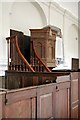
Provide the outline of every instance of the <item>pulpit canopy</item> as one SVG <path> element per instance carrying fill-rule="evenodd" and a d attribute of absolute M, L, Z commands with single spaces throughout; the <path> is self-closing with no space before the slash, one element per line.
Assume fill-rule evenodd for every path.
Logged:
<path fill-rule="evenodd" d="M 55 26 L 51 25 L 48 25 L 42 28 L 43 29 L 48 29 L 48 28 L 52 30 L 57 32 L 57 34 L 56 35 L 61 38 L 62 38 L 62 36 L 61 29 Z"/>

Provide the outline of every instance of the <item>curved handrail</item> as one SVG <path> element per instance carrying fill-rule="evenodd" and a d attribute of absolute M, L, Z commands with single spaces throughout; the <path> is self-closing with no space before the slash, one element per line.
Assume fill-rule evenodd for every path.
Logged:
<path fill-rule="evenodd" d="M 24 57 L 21 52 L 19 48 L 18 41 L 17 35 L 16 37 L 15 35 L 16 40 L 15 38 L 15 43 L 17 50 L 17 51 L 22 59 L 28 67 L 32 72 L 35 72 L 31 66 Z"/>
<path fill-rule="evenodd" d="M 5 39 L 7 40 L 8 44 L 9 44 L 10 41 L 12 42 L 12 45 L 14 43 L 15 46 L 16 48 L 16 49 L 20 57 L 26 65 L 27 67 L 31 72 L 35 72 L 34 67 L 32 67 L 25 58 L 21 52 L 20 48 L 19 48 L 19 45 L 18 45 L 18 38 L 17 35 L 14 36 L 12 36 Z M 40 64 L 42 64 L 43 67 L 46 69 L 47 72 L 51 72 L 51 70 L 44 63 L 38 55 L 36 51 L 32 40 L 32 48 L 36 58 L 36 57 Z M 10 49 L 8 49 L 8 53 L 9 55 L 8 55 L 8 58 L 10 57 L 10 53 L 9 52 Z M 12 66 L 15 71 L 15 68 L 13 67 L 13 65 L 11 65 L 11 69 L 12 69 Z M 8 59 L 8 67 L 9 67 L 9 59 Z M 9 41 L 9 40 L 11 40 Z M 8 45 L 9 46 L 9 45 Z M 9 48 L 9 47 L 8 47 Z"/>
<path fill-rule="evenodd" d="M 35 54 L 40 63 L 44 66 L 47 71 L 47 72 L 51 72 L 51 71 L 44 63 L 38 55 L 35 49 L 33 41 L 31 41 L 32 43 L 32 47 Z"/>

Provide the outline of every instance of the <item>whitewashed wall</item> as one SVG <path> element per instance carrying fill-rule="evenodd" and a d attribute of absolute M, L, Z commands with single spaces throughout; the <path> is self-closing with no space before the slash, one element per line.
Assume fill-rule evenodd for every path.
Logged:
<path fill-rule="evenodd" d="M 38 6 L 39 7 L 40 7 L 39 4 L 34 3 L 36 2 L 30 3 L 28 2 L 24 3 L 20 3 L 22 2 L 18 3 L 14 3 L 12 7 L 14 9 L 11 10 L 10 19 L 10 26 L 12 29 L 16 29 L 21 30 L 26 34 L 29 34 L 29 29 L 32 28 L 39 28 L 43 27 L 46 23 L 46 18 L 44 13 L 42 13 L 41 7 L 39 12 Z"/>
<path fill-rule="evenodd" d="M 1 50 L 0 57 L 0 66 L 4 64 L 7 65 L 7 46 L 5 38 L 8 36 L 9 36 L 10 30 L 10 28 L 23 31 L 24 33 L 29 35 L 29 29 L 32 28 L 42 28 L 42 27 L 47 25 L 50 24 L 58 27 L 61 28 L 62 33 L 63 37 L 64 45 L 64 58 L 67 65 L 70 65 L 71 59 L 73 57 L 78 57 L 78 42 L 77 38 L 78 34 L 77 25 L 77 19 L 60 7 L 58 4 L 54 3 L 40 3 L 32 2 L 34 3 L 24 2 L 26 3 L 15 2 L 11 3 L 7 2 L 2 2 L 4 3 L 0 3 L 0 19 L 2 19 L 2 23 L 0 22 L 1 25 L 0 30 L 0 52 Z M 5 66 L 5 68 L 0 67 L 2 70 L 7 69 Z"/>
<path fill-rule="evenodd" d="M 70 67 L 71 63 L 71 58 L 78 58 L 78 26 L 73 19 L 71 21 L 71 17 L 66 15 L 65 16 L 65 23 L 64 27 L 65 25 L 64 38 L 64 52 L 66 64 L 67 63 Z"/>

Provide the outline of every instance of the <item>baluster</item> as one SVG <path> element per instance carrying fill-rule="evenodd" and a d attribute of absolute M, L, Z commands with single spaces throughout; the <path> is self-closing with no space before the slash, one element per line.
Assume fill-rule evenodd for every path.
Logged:
<path fill-rule="evenodd" d="M 23 62 L 21 58 L 21 71 L 23 71 Z"/>
<path fill-rule="evenodd" d="M 44 66 L 42 66 L 42 72 L 46 72 L 46 69 L 45 71 Z"/>
<path fill-rule="evenodd" d="M 35 58 L 35 71 L 38 72 L 39 71 L 38 62 L 37 58 Z"/>
<path fill-rule="evenodd" d="M 18 65 L 16 65 L 16 71 L 18 71 Z"/>
<path fill-rule="evenodd" d="M 16 70 L 15 61 L 13 64 L 13 70 Z"/>
<path fill-rule="evenodd" d="M 26 66 L 26 72 L 28 72 L 28 68 Z"/>
<path fill-rule="evenodd" d="M 14 37 L 13 44 L 13 58 L 14 66 L 14 70 L 18 69 L 17 68 L 16 64 L 17 66 L 17 53 L 15 45 L 15 39 Z"/>
<path fill-rule="evenodd" d="M 34 51 L 32 51 L 33 62 L 33 66 L 36 71 L 36 59 Z"/>
<path fill-rule="evenodd" d="M 16 71 L 18 71 L 18 53 L 16 53 L 16 58 L 17 56 L 16 63 Z"/>
<path fill-rule="evenodd" d="M 10 39 L 7 39 L 8 51 L 8 70 L 10 70 L 11 69 L 9 60 L 10 58 Z"/>
<path fill-rule="evenodd" d="M 24 64 L 25 66 L 24 67 L 26 72 L 26 64 Z"/>
<path fill-rule="evenodd" d="M 36 57 L 34 57 L 34 62 L 35 72 L 36 70 Z"/>
<path fill-rule="evenodd" d="M 30 63 L 32 66 L 32 55 L 30 58 Z"/>
<path fill-rule="evenodd" d="M 39 67 L 39 62 L 37 58 L 37 71 L 40 72 Z"/>
<path fill-rule="evenodd" d="M 31 65 L 34 66 L 34 59 L 31 55 Z"/>
<path fill-rule="evenodd" d="M 9 65 L 8 68 L 8 70 L 11 70 L 11 65 Z"/>
<path fill-rule="evenodd" d="M 9 58 L 9 64 L 8 68 L 10 69 L 7 70 L 11 70 L 11 58 Z"/>
<path fill-rule="evenodd" d="M 15 49 L 16 51 L 15 44 L 15 40 L 14 38 L 12 43 L 13 45 L 13 50 L 12 48 L 13 53 L 12 58 L 14 67 L 15 67 L 15 61 L 16 57 L 16 53 Z M 14 69 L 15 69 L 16 68 L 14 68 Z"/>
<path fill-rule="evenodd" d="M 28 72 L 30 72 L 30 69 L 28 67 Z"/>
<path fill-rule="evenodd" d="M 18 71 L 20 71 L 20 56 L 18 54 Z"/>
<path fill-rule="evenodd" d="M 25 63 L 25 70 L 27 73 L 28 69 L 26 65 Z"/>
<path fill-rule="evenodd" d="M 21 71 L 21 63 L 19 66 L 19 70 Z"/>
<path fill-rule="evenodd" d="M 25 71 L 25 63 L 23 61 L 23 71 Z"/>
<path fill-rule="evenodd" d="M 41 65 L 39 61 L 39 72 L 41 72 Z"/>
<path fill-rule="evenodd" d="M 31 56 L 30 63 L 33 67 L 34 65 L 34 60 L 33 56 Z"/>
<path fill-rule="evenodd" d="M 42 65 L 40 63 L 40 72 L 42 72 Z"/>
<path fill-rule="evenodd" d="M 11 65 L 11 70 L 13 70 L 13 50 L 14 52 L 13 48 L 14 44 L 13 43 L 13 38 L 11 38 L 10 41 L 10 55 L 11 61 L 10 59 Z"/>
<path fill-rule="evenodd" d="M 40 72 L 42 72 L 42 65 L 40 63 Z"/>
<path fill-rule="evenodd" d="M 21 67 L 21 59 L 19 62 L 19 70 L 21 71 L 22 70 Z"/>
<path fill-rule="evenodd" d="M 10 70 L 13 70 L 12 64 L 11 63 Z"/>

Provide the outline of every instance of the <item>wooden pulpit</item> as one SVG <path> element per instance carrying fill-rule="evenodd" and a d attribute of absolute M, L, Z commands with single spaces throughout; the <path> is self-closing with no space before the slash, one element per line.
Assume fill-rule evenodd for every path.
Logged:
<path fill-rule="evenodd" d="M 57 30 L 53 30 L 55 29 L 51 26 L 47 26 L 41 29 L 30 29 L 31 37 L 31 41 L 33 41 L 36 51 L 41 59 L 42 59 L 46 66 L 47 64 L 47 67 L 52 68 L 56 66 L 55 53 L 55 45 L 57 33 Z"/>

